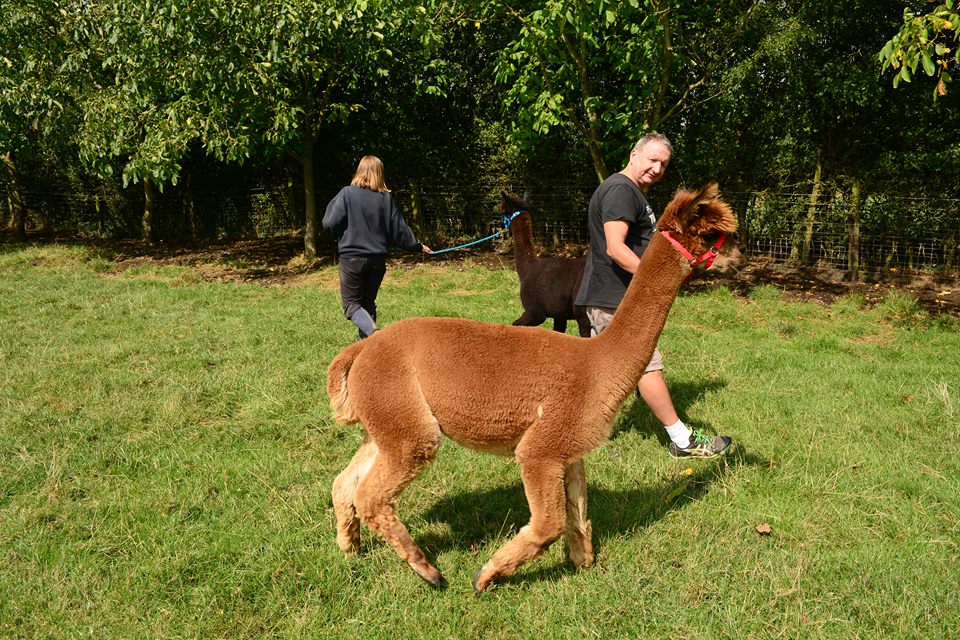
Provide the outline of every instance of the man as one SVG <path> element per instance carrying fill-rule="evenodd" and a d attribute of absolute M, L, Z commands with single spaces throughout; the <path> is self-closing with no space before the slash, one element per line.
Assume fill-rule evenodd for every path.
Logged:
<path fill-rule="evenodd" d="M 592 335 L 601 333 L 613 317 L 640 262 L 640 257 L 655 233 L 656 218 L 643 193 L 663 177 L 672 156 L 672 145 L 665 135 L 654 133 L 642 137 L 630 152 L 629 162 L 623 170 L 610 176 L 595 191 L 590 201 L 588 217 L 590 236 L 589 255 L 575 304 L 586 307 Z M 697 430 L 692 432 L 678 417 L 663 376 L 663 362 L 658 348 L 638 384 L 638 393 L 665 428 L 670 439 L 668 450 L 673 457 L 690 457 L 707 458 L 717 456 L 729 447 L 731 439 L 725 436 L 709 437 Z"/>

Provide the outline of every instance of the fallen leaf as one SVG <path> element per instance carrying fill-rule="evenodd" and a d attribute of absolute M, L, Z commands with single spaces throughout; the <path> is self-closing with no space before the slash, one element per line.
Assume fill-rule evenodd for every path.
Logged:
<path fill-rule="evenodd" d="M 686 477 L 693 476 L 694 472 L 693 468 L 689 467 L 688 467 L 679 474 L 680 475 Z"/>
<path fill-rule="evenodd" d="M 682 494 L 688 486 L 691 481 L 684 479 L 677 485 L 663 495 L 663 502 L 670 503 Z"/>
<path fill-rule="evenodd" d="M 949 295 L 953 292 L 949 290 L 942 290 L 944 291 L 940 291 L 937 295 L 940 296 L 944 296 Z"/>
<path fill-rule="evenodd" d="M 904 396 L 903 399 L 902 399 L 904 403 L 909 403 L 913 401 L 913 397 L 908 395 L 909 396 Z"/>
<path fill-rule="evenodd" d="M 761 535 L 769 535 L 773 532 L 771 526 L 767 523 L 763 523 L 756 526 L 756 531 Z"/>

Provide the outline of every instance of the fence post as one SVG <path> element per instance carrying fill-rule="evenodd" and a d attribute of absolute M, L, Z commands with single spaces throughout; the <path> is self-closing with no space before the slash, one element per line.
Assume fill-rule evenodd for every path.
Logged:
<path fill-rule="evenodd" d="M 860 247 L 860 229 L 861 207 L 862 180 L 858 177 L 854 177 L 852 181 L 851 192 L 850 215 L 849 241 L 848 250 L 848 279 L 853 282 L 859 281 Z"/>
<path fill-rule="evenodd" d="M 411 209 L 410 224 L 417 238 L 422 239 L 423 235 L 422 214 L 422 199 L 417 181 L 412 177 L 408 179 L 410 191 Z"/>
<path fill-rule="evenodd" d="M 144 209 L 141 220 L 142 236 L 143 240 L 149 243 L 153 243 L 153 224 L 156 205 L 156 191 L 150 178 L 143 178 L 144 200 Z"/>
<path fill-rule="evenodd" d="M 816 214 L 816 209 L 821 188 L 822 168 L 822 152 L 818 151 L 812 191 L 810 197 L 806 221 L 806 226 L 803 243 L 801 247 L 800 258 L 800 262 L 805 265 L 809 263 L 811 245 Z"/>

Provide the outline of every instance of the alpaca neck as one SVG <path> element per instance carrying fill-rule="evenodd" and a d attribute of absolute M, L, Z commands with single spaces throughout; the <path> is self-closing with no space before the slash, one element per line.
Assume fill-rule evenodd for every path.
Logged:
<path fill-rule="evenodd" d="M 522 225 L 516 225 L 514 232 L 514 248 L 516 269 L 521 278 L 529 266 L 539 258 L 532 242 L 531 235 L 528 229 Z"/>
<path fill-rule="evenodd" d="M 680 257 L 678 252 L 663 238 L 656 234 L 644 253 L 637 270 L 612 321 L 601 334 L 592 340 L 596 342 L 605 366 L 604 370 L 617 372 L 618 390 L 625 397 L 631 391 L 645 371 L 667 319 L 671 307 L 684 280 L 691 269 Z"/>

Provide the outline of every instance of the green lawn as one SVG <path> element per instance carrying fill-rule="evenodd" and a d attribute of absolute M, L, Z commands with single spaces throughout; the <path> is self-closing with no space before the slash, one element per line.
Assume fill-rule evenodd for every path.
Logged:
<path fill-rule="evenodd" d="M 622 408 L 612 440 L 586 457 L 597 564 L 580 574 L 566 565 L 561 544 L 478 598 L 472 592 L 471 576 L 528 517 L 517 468 L 510 459 L 488 457 L 445 442 L 437 461 L 403 494 L 398 507 L 412 534 L 449 580 L 447 590 L 432 591 L 383 543 L 364 530 L 362 555 L 345 559 L 335 544 L 329 487 L 361 441 L 360 428 L 331 422 L 325 390 L 325 366 L 355 335 L 340 313 L 334 268 L 321 269 L 298 286 L 208 283 L 187 267 L 144 268 L 115 273 L 109 260 L 88 249 L 54 245 L 0 250 L 0 638 L 538 638 L 948 638 L 960 630 L 960 432 L 960 326 L 954 319 L 925 317 L 908 297 L 892 296 L 872 310 L 849 298 L 830 307 L 785 302 L 776 288 L 759 286 L 744 300 L 721 288 L 677 299 L 661 341 L 675 403 L 691 425 L 734 436 L 736 448 L 722 461 L 680 462 L 668 457 L 659 428 L 642 403 L 631 400 Z M 379 297 L 381 324 L 416 315 L 462 316 L 507 324 L 520 314 L 516 273 L 467 264 L 391 269 Z"/>

